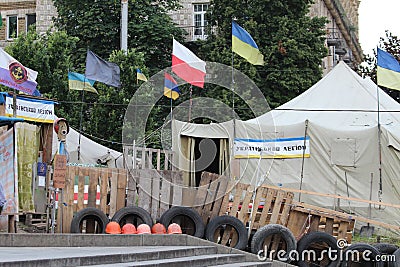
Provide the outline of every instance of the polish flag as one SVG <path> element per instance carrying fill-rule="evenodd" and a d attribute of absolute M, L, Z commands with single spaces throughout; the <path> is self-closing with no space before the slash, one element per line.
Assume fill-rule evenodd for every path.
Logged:
<path fill-rule="evenodd" d="M 206 68 L 205 70 L 206 63 L 199 58 L 192 52 L 187 48 L 178 42 L 174 38 L 173 40 L 172 65 L 172 71 L 178 76 L 187 82 L 195 86 L 202 88 L 204 87 L 204 81 L 206 73 Z"/>

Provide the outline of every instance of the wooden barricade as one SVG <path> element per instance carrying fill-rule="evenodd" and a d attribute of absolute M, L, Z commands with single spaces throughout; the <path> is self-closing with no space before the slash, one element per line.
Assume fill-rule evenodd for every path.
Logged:
<path fill-rule="evenodd" d="M 134 170 L 129 173 L 127 193 L 127 206 L 138 206 L 149 212 L 153 220 L 159 219 L 164 212 L 173 206 L 178 206 L 182 205 L 182 192 L 184 188 L 183 184 L 182 174 L 181 172 L 175 171 L 148 169 L 140 169 Z"/>
<path fill-rule="evenodd" d="M 303 203 L 298 202 L 294 202 L 291 209 L 289 221 L 287 226 L 298 240 L 306 233 L 318 231 L 327 233 L 338 239 L 345 239 L 349 245 L 351 244 L 353 232 L 355 224 L 355 220 L 354 216 L 348 214 Z"/>
<path fill-rule="evenodd" d="M 58 202 L 58 225 L 57 223 L 58 232 L 70 233 L 70 225 L 74 214 L 82 209 L 89 207 L 94 207 L 99 209 L 111 218 L 117 210 L 125 206 L 125 201 L 127 181 L 127 170 L 123 169 L 99 168 L 89 167 L 67 166 L 67 172 L 65 184 L 65 188 L 59 193 Z"/>
<path fill-rule="evenodd" d="M 346 239 L 348 243 L 351 243 L 352 233 L 355 222 L 354 216 L 328 209 L 325 209 L 302 203 L 293 201 L 294 193 L 276 188 L 272 188 L 266 185 L 257 188 L 255 193 L 252 185 L 238 183 L 235 185 L 230 183 L 227 187 L 233 189 L 228 191 L 223 199 L 219 215 L 228 215 L 235 216 L 254 231 L 267 224 L 279 224 L 288 227 L 298 240 L 306 233 L 316 231 L 320 231 L 328 233 L 339 239 Z"/>
<path fill-rule="evenodd" d="M 220 215 L 226 214 L 229 215 L 234 216 L 241 220 L 245 225 L 249 223 L 251 224 L 251 228 L 255 230 L 267 224 L 277 224 L 286 225 L 287 224 L 290 211 L 290 204 L 292 203 L 294 194 L 290 192 L 286 192 L 266 187 L 258 187 L 255 193 L 252 185 L 238 183 L 231 192 L 224 197 L 221 208 Z M 233 197 L 233 201 L 229 200 Z"/>
<path fill-rule="evenodd" d="M 189 206 L 193 206 L 195 210 L 199 213 L 202 218 L 205 225 L 214 217 L 218 215 L 220 211 L 223 198 L 226 194 L 228 183 L 228 178 L 225 176 L 207 172 L 203 172 L 201 178 L 199 186 L 197 189 L 189 189 L 185 190 L 185 194 L 189 196 L 185 199 L 190 199 L 189 195 L 195 193 L 195 197 L 193 203 L 183 203 Z"/>

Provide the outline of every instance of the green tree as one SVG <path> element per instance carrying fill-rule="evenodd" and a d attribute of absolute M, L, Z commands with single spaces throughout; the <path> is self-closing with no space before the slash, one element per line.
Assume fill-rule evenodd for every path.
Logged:
<path fill-rule="evenodd" d="M 79 37 L 79 41 L 76 53 L 77 62 L 85 62 L 87 47 L 103 58 L 107 58 L 111 53 L 111 51 L 120 49 L 120 35 L 121 1 L 112 0 L 92 1 L 83 1 L 73 0 L 69 1 L 55 0 L 54 4 L 57 9 L 58 16 L 54 23 L 59 29 L 64 30 L 71 36 Z M 177 40 L 183 40 L 183 31 L 175 26 L 167 12 L 179 7 L 178 0 L 167 0 L 154 2 L 150 0 L 136 1 L 131 0 L 128 5 L 129 9 L 128 16 L 128 48 L 134 48 L 139 52 L 143 52 L 146 65 L 150 70 L 150 73 L 154 73 L 161 69 L 170 65 L 172 44 L 172 39 L 173 35 Z"/>
<path fill-rule="evenodd" d="M 308 16 L 309 6 L 314 1 L 308 0 L 285 1 L 281 0 L 268 1 L 262 0 L 241 1 L 237 0 L 211 0 L 208 12 L 209 29 L 210 35 L 205 42 L 200 42 L 198 52 L 200 56 L 209 60 L 231 65 L 232 56 L 231 45 L 231 23 L 233 19 L 250 33 L 264 56 L 265 66 L 254 66 L 238 56 L 234 54 L 234 67 L 247 75 L 255 81 L 272 107 L 282 104 L 298 95 L 310 87 L 322 77 L 321 61 L 327 54 L 327 50 L 324 45 L 325 35 L 324 26 L 327 19 Z M 218 88 L 217 90 L 209 89 L 207 95 L 218 96 L 222 99 L 230 99 L 231 92 Z M 249 117 L 246 107 L 239 103 L 237 112 L 242 114 L 242 118 Z"/>

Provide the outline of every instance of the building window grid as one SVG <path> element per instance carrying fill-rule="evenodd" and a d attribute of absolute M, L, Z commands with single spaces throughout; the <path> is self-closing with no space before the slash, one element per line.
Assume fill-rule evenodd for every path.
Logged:
<path fill-rule="evenodd" d="M 207 25 L 206 14 L 209 5 L 207 4 L 194 4 L 194 14 L 193 18 L 194 22 L 194 39 L 204 39 L 207 37 L 205 33 L 205 29 Z"/>
<path fill-rule="evenodd" d="M 18 37 L 18 16 L 16 15 L 10 15 L 8 16 L 7 17 L 7 40 L 12 40 Z"/>

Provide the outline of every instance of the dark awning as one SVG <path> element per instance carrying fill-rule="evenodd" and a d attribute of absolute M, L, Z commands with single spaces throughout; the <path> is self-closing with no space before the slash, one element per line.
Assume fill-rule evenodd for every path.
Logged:
<path fill-rule="evenodd" d="M 19 118 L 9 117 L 5 116 L 0 116 L 0 128 L 1 126 L 10 125 L 16 122 L 21 122 L 25 120 L 21 118 Z"/>

